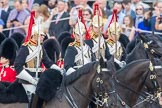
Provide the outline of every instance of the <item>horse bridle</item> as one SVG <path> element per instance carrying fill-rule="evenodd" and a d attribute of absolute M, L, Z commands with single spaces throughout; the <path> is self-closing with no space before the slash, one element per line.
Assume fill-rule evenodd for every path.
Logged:
<path fill-rule="evenodd" d="M 148 52 L 155 56 L 160 57 L 162 56 L 152 48 L 150 50 L 149 46 L 153 41 L 152 40 L 150 41 L 146 43 L 145 44 L 142 40 L 141 42 L 143 45 L 146 51 L 149 58 L 150 58 L 150 54 L 149 56 Z"/>
<path fill-rule="evenodd" d="M 99 66 L 98 64 L 97 71 L 96 86 L 98 89 L 99 87 L 99 93 L 95 93 L 94 100 L 95 98 L 95 103 L 96 105 L 101 107 L 102 106 L 105 104 L 108 105 L 108 103 L 109 95 L 107 94 L 109 94 L 103 85 L 104 82 L 103 81 L 101 78 L 101 72 L 106 71 L 106 72 L 109 71 L 107 68 L 101 68 L 100 64 Z"/>
<path fill-rule="evenodd" d="M 147 99 L 145 99 L 141 102 L 140 102 L 133 106 L 133 107 L 137 106 L 142 103 L 146 101 L 150 102 L 151 101 L 149 100 L 154 101 L 158 98 L 161 97 L 162 93 L 162 88 L 160 87 L 159 86 L 159 82 L 158 84 L 156 70 L 154 69 L 157 69 L 162 68 L 162 66 L 153 66 L 152 62 L 150 61 L 149 69 L 151 73 L 149 78 L 153 84 L 156 90 L 155 92 L 154 90 L 154 94 L 152 94 L 145 92 L 148 96 L 145 98 Z"/>
<path fill-rule="evenodd" d="M 153 66 L 152 62 L 150 62 L 150 66 L 149 67 L 152 74 L 150 75 L 150 79 L 154 85 L 154 86 L 156 90 L 156 95 L 153 95 L 157 98 L 159 98 L 160 97 L 162 92 L 162 88 L 160 87 L 158 82 L 157 80 L 157 76 L 156 72 L 157 74 L 156 69 L 162 69 L 162 66 Z"/>
<path fill-rule="evenodd" d="M 112 93 L 110 92 L 111 93 L 104 92 L 104 96 L 102 91 L 101 88 L 102 87 L 105 89 L 103 86 L 103 82 L 104 83 L 100 76 L 101 69 L 103 71 L 108 71 L 108 69 L 106 68 L 100 68 L 100 65 L 98 65 L 97 70 L 97 76 L 96 80 L 97 86 L 101 92 L 100 91 L 98 95 L 98 93 L 93 93 L 96 95 L 92 97 L 96 100 L 91 99 L 87 96 L 82 93 L 79 89 L 74 86 L 73 85 L 74 90 L 75 90 L 81 95 L 85 98 L 92 102 L 96 105 L 101 107 L 102 106 L 105 104 L 108 105 L 108 101 L 109 97 L 108 94 Z M 64 94 L 65 97 L 68 102 L 72 107 L 73 108 L 79 108 L 72 96 L 70 91 L 66 86 L 66 90 L 67 94 Z"/>
<path fill-rule="evenodd" d="M 153 49 L 151 49 L 149 47 L 150 44 L 153 42 L 152 40 L 146 43 L 140 42 L 143 43 L 145 49 L 146 49 L 146 52 L 150 60 L 151 59 L 151 56 L 149 55 L 149 53 L 153 54 L 154 56 L 161 57 L 161 54 L 160 54 Z M 158 88 L 158 90 L 157 90 L 158 92 L 157 92 L 157 95 L 160 93 L 161 94 L 162 90 L 161 86 L 160 88 L 158 88 L 159 85 L 157 85 L 158 83 L 157 83 L 156 77 L 158 77 L 156 76 L 156 73 L 154 75 L 152 74 L 152 75 L 150 75 L 150 80 L 153 82 L 156 88 Z M 159 67 L 159 66 L 153 66 L 152 63 L 150 63 L 150 70 L 153 73 L 155 71 L 156 68 L 162 68 L 162 66 Z M 156 67 L 154 68 L 154 67 Z M 149 53 L 148 52 L 149 52 Z M 154 71 L 153 71 L 154 70 Z"/>
<path fill-rule="evenodd" d="M 152 62 L 150 62 L 149 69 L 149 71 L 148 71 L 146 76 L 145 77 L 144 83 L 149 74 L 150 71 L 151 73 L 149 77 L 151 81 L 152 81 L 154 85 L 157 89 L 156 93 L 153 95 L 151 95 L 147 96 L 145 101 L 142 102 L 144 102 L 151 99 L 152 100 L 154 100 L 160 96 L 161 96 L 162 92 L 161 86 L 159 89 L 158 81 L 156 79 L 157 77 L 155 69 L 158 68 L 162 68 L 162 65 L 161 67 L 159 66 L 153 66 Z M 115 77 L 114 76 L 114 81 L 122 86 L 127 89 L 133 92 L 142 96 L 142 94 L 138 92 L 137 92 L 130 87 L 129 87 L 120 81 Z M 122 99 L 116 91 L 115 88 L 112 93 L 113 94 L 114 93 L 118 94 L 116 95 L 118 100 L 120 101 L 123 106 L 125 106 L 125 108 L 129 108 L 129 106 L 125 103 L 126 102 L 122 100 Z M 138 105 L 138 102 L 137 104 L 132 107 L 134 107 Z"/>

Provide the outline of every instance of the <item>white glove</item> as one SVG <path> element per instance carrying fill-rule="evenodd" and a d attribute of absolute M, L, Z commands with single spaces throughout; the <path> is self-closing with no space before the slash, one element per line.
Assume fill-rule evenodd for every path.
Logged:
<path fill-rule="evenodd" d="M 126 62 L 124 61 L 120 61 L 115 58 L 114 57 L 114 62 L 116 62 L 121 68 L 125 66 L 126 64 Z"/>
<path fill-rule="evenodd" d="M 37 85 L 38 81 L 39 80 L 34 79 L 24 68 L 16 77 L 23 80 L 27 81 L 34 85 Z"/>
<path fill-rule="evenodd" d="M 62 69 L 58 66 L 54 64 L 49 68 L 54 69 L 61 71 Z"/>
<path fill-rule="evenodd" d="M 73 68 L 69 68 L 66 73 L 66 75 L 69 75 L 75 71 L 77 71 Z"/>

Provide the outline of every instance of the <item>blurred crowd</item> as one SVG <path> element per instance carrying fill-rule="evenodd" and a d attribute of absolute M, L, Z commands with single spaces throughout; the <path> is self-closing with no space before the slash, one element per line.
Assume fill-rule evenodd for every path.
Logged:
<path fill-rule="evenodd" d="M 162 15 L 162 2 L 157 1 L 145 2 L 141 0 L 114 0 L 113 2 L 109 2 L 109 4 L 107 0 L 96 0 L 90 3 L 89 2 L 88 0 L 76 0 L 72 1 L 64 0 L 14 0 L 14 2 L 13 7 L 9 5 L 10 0 L 0 0 L 0 32 L 2 32 L 7 36 L 5 37 L 10 37 L 10 35 L 16 32 L 18 32 L 24 35 L 24 37 L 27 35 L 28 31 L 28 26 L 30 19 L 30 13 L 31 11 L 35 11 L 36 15 L 35 16 L 35 21 L 41 21 L 41 25 L 44 29 L 46 34 L 50 37 L 60 38 L 59 37 L 62 32 L 68 32 L 72 33 L 73 32 L 73 28 L 76 23 L 77 19 L 78 9 L 82 9 L 83 11 L 83 15 L 87 29 L 90 29 L 91 25 L 91 20 L 93 16 L 93 5 L 94 3 L 98 3 L 100 8 L 104 23 L 102 33 L 106 34 L 108 28 L 112 18 L 112 10 L 117 9 L 117 17 L 119 23 L 123 29 L 122 28 L 122 33 L 129 37 L 129 41 L 133 40 L 136 35 L 137 34 L 143 30 L 150 31 L 156 31 L 161 32 L 162 30 Z"/>

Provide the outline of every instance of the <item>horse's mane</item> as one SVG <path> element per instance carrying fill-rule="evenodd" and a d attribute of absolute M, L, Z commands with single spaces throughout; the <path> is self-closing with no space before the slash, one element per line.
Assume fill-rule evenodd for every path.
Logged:
<path fill-rule="evenodd" d="M 130 63 L 130 62 L 134 61 L 134 55 L 135 57 L 134 53 L 137 53 L 136 49 L 137 51 L 137 47 L 138 49 L 142 47 L 143 47 L 141 42 L 138 42 L 137 44 L 132 51 L 128 54 L 127 55 L 126 59 L 126 63 Z"/>
<path fill-rule="evenodd" d="M 76 70 L 76 71 L 67 76 L 65 76 L 65 83 L 66 85 L 70 84 L 75 81 L 79 78 L 84 74 L 86 74 L 93 70 L 96 66 L 97 62 L 93 62 L 89 63 Z"/>
<path fill-rule="evenodd" d="M 132 61 L 132 62 L 128 64 L 123 68 L 119 69 L 116 74 L 119 74 L 125 71 L 127 71 L 131 69 L 133 65 L 134 66 L 135 66 L 142 62 L 150 61 L 147 59 L 140 59 L 138 60 Z"/>
<path fill-rule="evenodd" d="M 136 49 L 141 47 L 142 43 L 140 42 L 139 42 L 135 45 L 134 49 L 127 55 L 132 55 Z"/>
<path fill-rule="evenodd" d="M 126 53 L 128 54 L 132 52 L 132 51 L 141 40 L 140 40 L 137 36 L 134 40 L 130 41 L 126 47 Z"/>

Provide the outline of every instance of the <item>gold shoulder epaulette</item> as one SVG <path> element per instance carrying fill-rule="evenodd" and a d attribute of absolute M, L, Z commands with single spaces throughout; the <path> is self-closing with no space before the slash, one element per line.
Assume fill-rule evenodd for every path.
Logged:
<path fill-rule="evenodd" d="M 113 40 L 109 39 L 108 41 L 107 39 L 107 43 L 111 46 L 113 46 L 115 42 Z"/>
<path fill-rule="evenodd" d="M 70 46 L 74 46 L 75 44 L 75 42 L 72 42 L 68 45 Z"/>
<path fill-rule="evenodd" d="M 80 46 L 80 42 L 75 41 L 71 43 L 70 42 L 69 46 L 74 46 L 79 47 Z"/>
<path fill-rule="evenodd" d="M 90 34 L 93 39 L 97 38 L 99 36 L 96 32 L 92 31 L 91 34 Z"/>
<path fill-rule="evenodd" d="M 21 45 L 26 46 L 30 43 L 29 42 L 25 42 Z"/>

